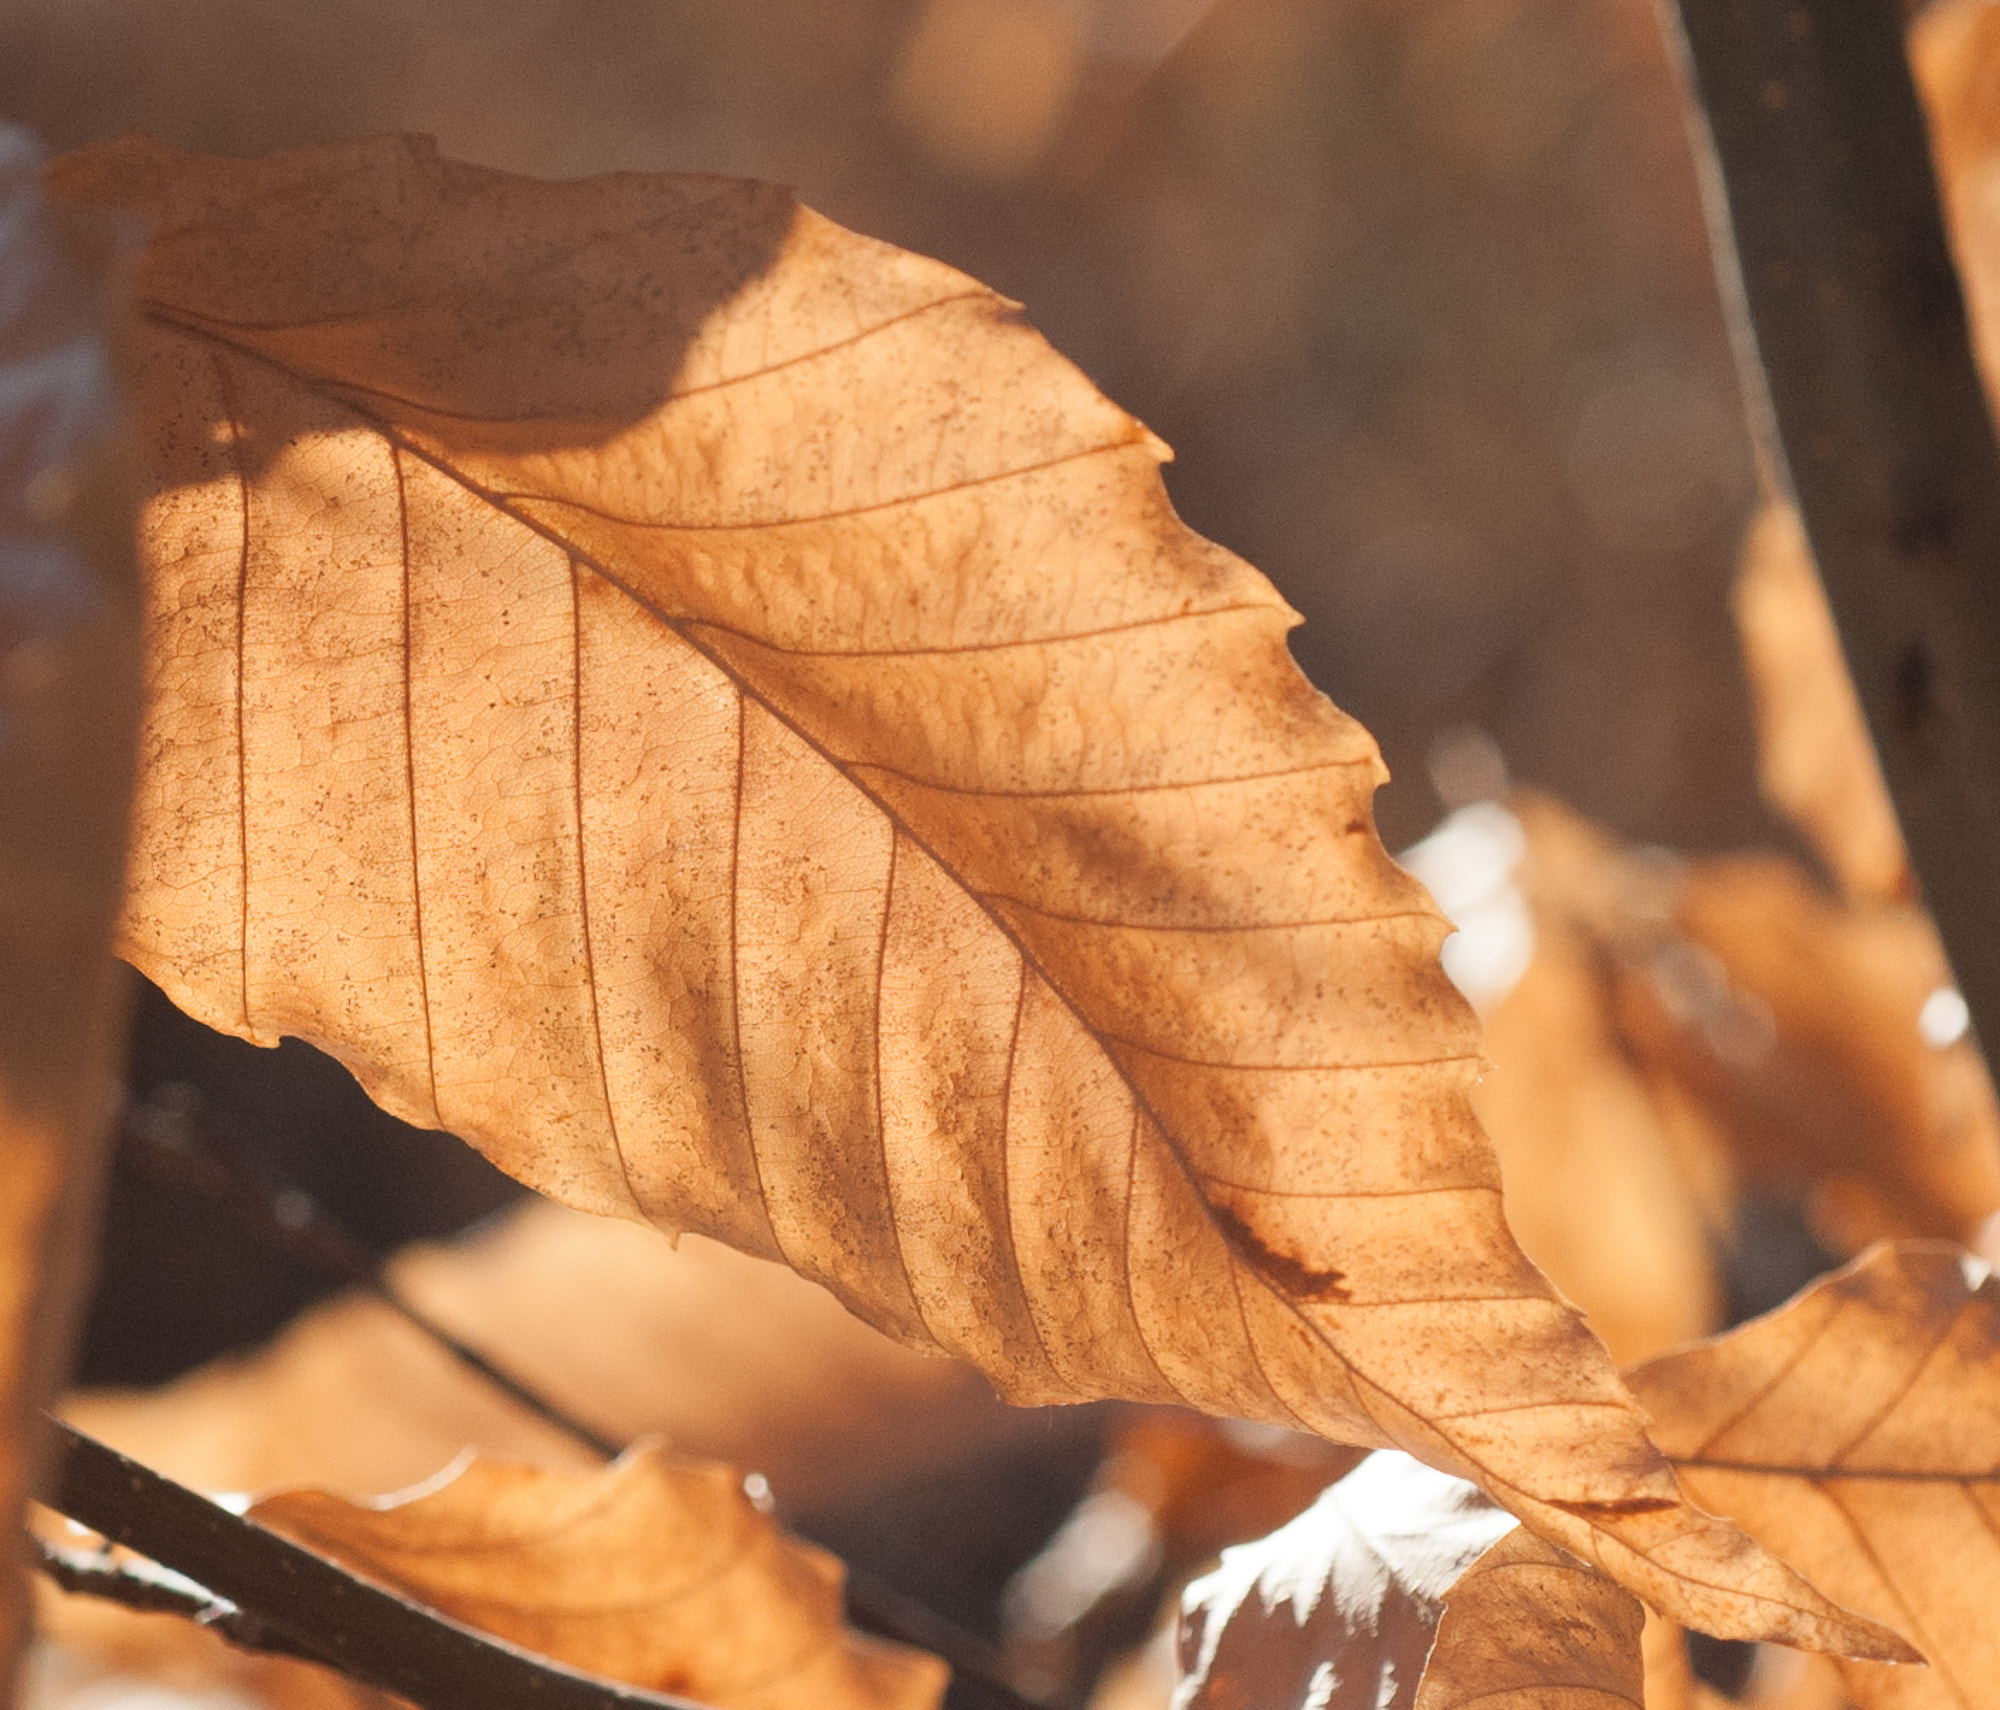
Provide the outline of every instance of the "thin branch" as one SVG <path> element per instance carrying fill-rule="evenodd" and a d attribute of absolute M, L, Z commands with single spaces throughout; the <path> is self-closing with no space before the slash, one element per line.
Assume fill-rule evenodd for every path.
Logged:
<path fill-rule="evenodd" d="M 192 1588 L 163 1579 L 156 1608 L 253 1624 L 241 1630 L 261 1635 L 260 1649 L 287 1648 L 431 1710 L 651 1710 L 695 1710 L 688 1701 L 587 1675 L 466 1626 L 367 1581 L 140 1465 L 57 1420 L 48 1422 L 61 1462 L 46 1503 L 62 1514 L 196 1582 Z M 85 1573 L 78 1588 L 100 1592 L 105 1581 Z"/>
<path fill-rule="evenodd" d="M 384 1273 L 385 1258 L 371 1251 L 309 1195 L 265 1167 L 250 1165 L 220 1134 L 197 1089 L 177 1084 L 124 1111 L 120 1136 L 123 1152 L 149 1175 L 186 1188 L 232 1213 L 252 1232 L 294 1261 L 374 1295 L 459 1362 L 523 1407 L 607 1460 L 616 1459 L 626 1446 L 581 1421 L 444 1329 L 399 1291 Z"/>
<path fill-rule="evenodd" d="M 143 1559 L 118 1557 L 107 1548 L 77 1548 L 60 1546 L 31 1534 L 29 1540 L 31 1563 L 63 1591 L 107 1600 L 141 1613 L 165 1613 L 181 1616 L 249 1652 L 287 1655 L 321 1663 L 325 1659 L 261 1619 L 246 1612 L 183 1575 Z"/>
<path fill-rule="evenodd" d="M 1659 0 L 1698 103 L 1695 141 L 1722 291 L 1752 419 L 1774 479 L 1795 495 L 1915 869 L 1978 1033 L 1990 1052 L 2000 1048 L 2000 461 L 1942 216 L 1925 126 L 1906 57 L 1903 7 L 1895 0 L 1677 0 Z"/>

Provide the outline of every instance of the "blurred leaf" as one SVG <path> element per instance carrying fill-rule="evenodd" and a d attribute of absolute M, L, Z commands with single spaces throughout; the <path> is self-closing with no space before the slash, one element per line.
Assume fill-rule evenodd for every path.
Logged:
<path fill-rule="evenodd" d="M 1954 1002 L 1948 966 L 1928 918 L 1913 907 L 1845 906 L 1821 890 L 1797 863 L 1779 856 L 1749 855 L 1688 862 L 1662 879 L 1663 921 L 1625 937 L 1617 993 L 1621 1024 L 1636 1057 L 1701 1102 L 1726 1136 L 1739 1182 L 1770 1195 L 1804 1191 L 1815 1228 L 1834 1250 L 1851 1252 L 1884 1235 L 1942 1236 L 1971 1243 L 1985 1218 L 2000 1210 L 2000 1108 L 1959 1008 L 1959 1033 L 1927 1036 L 1936 1002 Z"/>
<path fill-rule="evenodd" d="M 1490 1017 L 1487 1046 L 1497 1065 L 1476 1096 L 1506 1170 L 1510 1216 L 1528 1251 L 1624 1353 L 1658 1352 L 1679 1318 L 1683 1337 L 1705 1331 L 1715 1303 L 1702 1226 L 1727 1239 L 1736 1193 L 1803 1199 L 1819 1239 L 1845 1253 L 1889 1235 L 1943 1236 L 1970 1243 L 2000 1206 L 2000 1113 L 1931 922 L 1910 905 L 1843 901 L 1825 892 L 1796 860 L 1766 853 L 1689 859 L 1626 846 L 1550 799 L 1523 791 L 1510 800 L 1526 838 L 1519 882 L 1534 904 L 1535 959 Z"/>
<path fill-rule="evenodd" d="M 468 1624 L 580 1669 L 733 1710 L 935 1710 L 947 1672 L 933 1657 L 848 1631 L 841 1623 L 841 1565 L 825 1552 L 787 1537 L 744 1495 L 742 1474 L 720 1463 L 677 1462 L 642 1446 L 606 1469 L 572 1473 L 478 1460 L 447 1471 L 437 1483 L 365 1506 L 310 1489 L 275 1493 L 251 1505 L 251 1518 Z"/>
<path fill-rule="evenodd" d="M 1526 839 L 1519 881 L 1532 907 L 1534 959 L 1487 1017 L 1486 1050 L 1494 1065 L 1478 1087 L 1474 1104 L 1501 1157 L 1509 1220 L 1525 1251 L 1579 1307 L 1622 1364 L 1716 1328 L 1720 1304 L 1699 1166 L 1691 1164 L 1644 1068 L 1634 1061 L 1618 1029 L 1614 1005 L 1615 973 L 1596 934 L 1605 887 L 1617 882 L 1621 852 L 1607 835 L 1550 799 L 1524 792 L 1509 801 Z"/>
<path fill-rule="evenodd" d="M 69 158 L 56 179 L 77 200 L 145 213 L 157 234 L 139 270 L 154 636 L 129 952 L 196 1015 L 254 1039 L 295 1032 L 333 1049 L 396 1114 L 453 1128 L 552 1196 L 785 1258 L 893 1336 L 966 1354 L 1023 1402 L 1125 1394 L 1407 1447 L 1484 1479 L 1520 1513 L 1693 1623 L 1885 1652 L 1729 1527 L 1685 1507 L 1599 1347 L 1514 1248 L 1467 1092 L 1480 1067 L 1475 1025 L 1434 961 L 1444 922 L 1373 836 L 1374 743 L 1304 682 L 1284 648 L 1291 615 L 1260 576 L 1175 521 L 1157 476 L 1165 448 L 1049 351 L 1005 302 L 951 270 L 846 234 L 764 186 L 631 175 L 550 186 L 448 163 L 394 138 L 254 162 L 202 159 L 133 139 Z"/>
<path fill-rule="evenodd" d="M 1733 603 L 1753 695 L 1758 728 L 1760 781 L 1766 798 L 1799 826 L 1851 900 L 1909 901 L 1915 886 L 1897 821 L 1798 515 L 1789 505 L 1773 505 L 1760 512 L 1745 536 Z"/>
<path fill-rule="evenodd" d="M 1544 1704 L 1550 1691 L 1592 1692 L 1587 1703 L 1641 1703 L 1640 1606 L 1630 1595 L 1562 1551 L 1527 1533 L 1471 1486 L 1391 1454 L 1377 1454 L 1326 1492 L 1310 1510 L 1266 1539 L 1225 1552 L 1220 1569 L 1188 1588 L 1182 1630 L 1183 1682 L 1175 1703 L 1185 1710 L 1443 1710 L 1487 1696 L 1521 1707 Z"/>
<path fill-rule="evenodd" d="M 1629 1374 L 1663 1444 L 1700 1500 L 1734 1516 L 1844 1602 L 1894 1624 L 1914 1639 L 1931 1661 L 1927 1669 L 1841 1662 L 1847 1687 L 1863 1710 L 1980 1710 L 2000 1704 L 2000 1489 L 2000 1288 L 1982 1263 L 1942 1243 L 1885 1243 L 1772 1313 L 1707 1342 L 1642 1365 Z"/>
<path fill-rule="evenodd" d="M 657 1433 L 682 1453 L 727 1460 L 763 1473 L 786 1512 L 803 1518 L 859 1508 L 888 1491 L 1051 1436 L 1048 1419 L 1005 1407 L 971 1368 L 905 1350 L 870 1330 L 800 1276 L 691 1236 L 672 1249 L 642 1228 L 531 1201 L 458 1240 L 406 1249 L 389 1266 L 396 1288 L 433 1319 L 605 1431 L 628 1440 Z M 221 1359 L 157 1391 L 85 1391 L 66 1398 L 63 1414 L 99 1439 L 197 1489 L 251 1491 L 303 1484 L 354 1494 L 414 1485 L 462 1451 L 582 1473 L 599 1464 L 590 1452 L 511 1402 L 379 1300 L 349 1295 L 308 1310 L 266 1348 Z M 292 1710 L 375 1702 L 366 1690 L 304 1663 L 242 1653 L 186 1623 L 44 1588 L 38 1627 L 61 1648 L 74 1693 L 87 1699 L 108 1671 L 205 1691 L 225 1688 Z"/>
<path fill-rule="evenodd" d="M 0 1185 L 0 1534 L 13 1539 L 34 1473 L 39 1411 L 61 1382 L 88 1272 L 101 1153 L 123 1023 L 124 983 L 108 951 L 123 865 L 137 708 L 138 619 L 129 548 L 130 494 L 109 449 L 116 404 L 107 340 L 108 268 L 61 225 L 40 192 L 38 152 L 24 133 L 0 123 Z M 10 1695 L 26 1604 L 12 1543 L 0 1564 L 0 1702 Z"/>
<path fill-rule="evenodd" d="M 1177 1409 L 1134 1409 L 1112 1423 L 1102 1463 L 1086 1495 L 1041 1551 L 1012 1577 L 1004 1602 L 1007 1655 L 1024 1677 L 1063 1680 L 1088 1688 L 1118 1651 L 1134 1643 L 1192 1574 L 1205 1569 L 1220 1549 L 1261 1537 L 1293 1518 L 1367 1453 L 1275 1427 L 1216 1420 Z"/>
<path fill-rule="evenodd" d="M 1909 39 L 1912 69 L 1926 109 L 1953 246 L 1989 397 L 1996 394 L 1995 375 L 2000 369 L 2000 206 L 1993 195 L 2000 170 L 2000 16 L 1986 0 L 1932 0 L 1912 21 Z"/>

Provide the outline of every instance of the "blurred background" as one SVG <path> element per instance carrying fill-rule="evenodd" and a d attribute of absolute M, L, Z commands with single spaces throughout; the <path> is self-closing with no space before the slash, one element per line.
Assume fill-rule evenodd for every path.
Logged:
<path fill-rule="evenodd" d="M 1052 342 L 1176 448 L 1165 479 L 1184 517 L 1264 570 L 1304 617 L 1293 651 L 1314 682 L 1376 732 L 1394 776 L 1376 806 L 1392 850 L 1421 839 L 1447 811 L 1428 760 L 1488 732 L 1513 779 L 1567 803 L 1622 841 L 1693 853 L 1762 846 L 1814 858 L 1759 798 L 1750 698 L 1728 601 L 1757 486 L 1715 293 L 1681 100 L 1648 0 L 224 0 L 11 0 L 0 14 L 0 111 L 61 150 L 136 128 L 194 149 L 248 155 L 371 131 L 429 131 L 455 157 L 540 176 L 683 169 L 777 179 L 845 225 L 945 259 L 1018 299 Z M 142 1001 L 130 1078 L 135 1098 L 192 1082 L 222 1125 L 382 1249 L 463 1228 L 519 1194 L 465 1148 L 382 1117 L 339 1070 L 295 1043 L 265 1054 L 193 1027 L 150 991 Z M 246 1238 L 192 1195 L 120 1165 L 81 1377 L 90 1384 L 153 1384 L 268 1335 L 330 1286 Z M 996 1632 L 1006 1585 L 1083 1493 L 1122 1489 L 1100 1455 L 1118 1425 L 1087 1413 L 983 1446 L 968 1466 L 821 1515 L 822 1534 Z M 1766 1306 L 1828 1257 L 1797 1221 L 1778 1218 L 1759 1240 L 1797 1248 L 1738 1310 Z M 1120 1635 L 1141 1631 L 1160 1585 L 1142 1577 Z M 1127 1473 L 1154 1451 L 1122 1437 Z M 1290 1502 L 1309 1471 L 1275 1475 Z"/>
<path fill-rule="evenodd" d="M 60 150 L 136 127 L 193 149 L 247 155 L 361 132 L 426 130 L 453 156 L 536 175 L 691 169 L 779 180 L 841 223 L 949 261 L 1018 299 L 1054 344 L 1177 449 L 1167 482 L 1186 519 L 1267 572 L 1306 619 L 1294 649 L 1314 681 L 1376 731 L 1396 778 L 1378 804 L 1389 846 L 1408 844 L 1438 816 L 1422 761 L 1435 731 L 1468 720 L 1493 734 L 1515 771 L 1629 836 L 1699 850 L 1776 836 L 1754 793 L 1749 725 L 1725 595 L 1754 483 L 1715 299 L 1679 102 L 1650 0 L 476 0 L 11 0 L 0 20 L 0 109 Z"/>

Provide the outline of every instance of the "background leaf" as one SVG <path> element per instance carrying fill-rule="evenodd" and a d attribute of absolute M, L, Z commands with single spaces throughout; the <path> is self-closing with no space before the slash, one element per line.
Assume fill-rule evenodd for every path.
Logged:
<path fill-rule="evenodd" d="M 1177 1710 L 1438 1710 L 1496 1697 L 1503 1706 L 1642 1704 L 1641 1607 L 1630 1594 L 1516 1524 L 1472 1487 L 1392 1454 L 1377 1454 L 1326 1492 L 1312 1508 L 1269 1537 L 1224 1553 L 1221 1568 L 1188 1588 L 1181 1630 L 1182 1683 L 1175 1696 Z"/>
<path fill-rule="evenodd" d="M 1894 1623 L 1925 1651 L 1929 1669 L 1841 1663 L 1850 1691 L 1865 1710 L 1968 1710 L 2000 1703 L 2000 1489 L 2000 1288 L 1984 1264 L 1940 1242 L 1882 1244 L 1778 1310 L 1710 1341 L 1652 1360 L 1629 1374 L 1661 1442 L 1699 1498 L 1732 1515 L 1844 1602 Z"/>
<path fill-rule="evenodd" d="M 979 1375 L 959 1363 L 922 1356 L 880 1337 L 798 1276 L 692 1236 L 673 1249 L 642 1228 L 532 1202 L 458 1241 L 406 1249 L 388 1267 L 393 1286 L 430 1318 L 617 1441 L 659 1435 L 679 1453 L 729 1461 L 764 1474 L 788 1514 L 813 1515 L 866 1503 L 887 1488 L 933 1474 L 961 1458 L 1047 1436 L 1047 1422 L 1000 1405 Z M 64 1417 L 125 1453 L 199 1490 L 255 1490 L 306 1484 L 358 1496 L 416 1484 L 469 1446 L 490 1457 L 577 1470 L 596 1464 L 593 1454 L 471 1373 L 381 1301 L 350 1294 L 309 1310 L 264 1349 L 219 1360 L 158 1391 L 81 1391 L 64 1401 Z"/>
<path fill-rule="evenodd" d="M 476 1460 L 449 1470 L 431 1485 L 366 1506 L 310 1489 L 272 1493 L 250 1506 L 251 1518 L 457 1619 L 583 1670 L 732 1710 L 935 1710 L 946 1684 L 946 1667 L 928 1655 L 851 1632 L 841 1624 L 841 1565 L 828 1553 L 787 1537 L 744 1494 L 742 1473 L 719 1463 L 673 1462 L 656 1448 L 641 1447 L 606 1469 L 572 1472 Z"/>

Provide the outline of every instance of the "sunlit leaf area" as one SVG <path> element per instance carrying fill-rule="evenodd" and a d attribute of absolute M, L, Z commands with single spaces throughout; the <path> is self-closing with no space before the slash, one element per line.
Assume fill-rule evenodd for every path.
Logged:
<path fill-rule="evenodd" d="M 2000 1710 L 2000 1111 L 1979 1039 L 1992 1007 L 1981 825 L 2000 816 L 1986 548 L 2000 485 L 1980 374 L 2000 379 L 2000 5 L 1679 0 L 189 0 L 15 0 L 0 20 L 0 1474 L 19 1564 L 0 1577 L 0 1702 L 26 1710 L 687 1710 Z"/>

